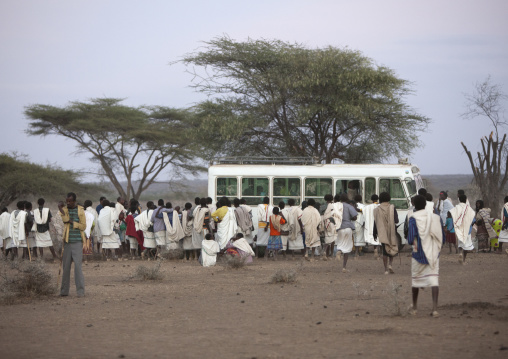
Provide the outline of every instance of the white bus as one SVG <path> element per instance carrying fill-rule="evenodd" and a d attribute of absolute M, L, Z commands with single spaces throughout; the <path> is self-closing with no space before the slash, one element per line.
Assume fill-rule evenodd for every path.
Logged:
<path fill-rule="evenodd" d="M 391 200 L 398 212 L 399 224 L 404 222 L 410 204 L 410 200 L 424 184 L 418 167 L 409 163 L 391 164 L 323 164 L 317 163 L 311 159 L 299 158 L 288 158 L 284 159 L 270 158 L 224 158 L 216 161 L 210 165 L 208 172 L 208 195 L 216 201 L 223 196 L 230 198 L 245 198 L 247 204 L 254 207 L 263 202 L 264 197 L 270 198 L 270 204 L 277 206 L 280 201 L 286 202 L 291 198 L 295 199 L 296 205 L 300 205 L 302 201 L 312 198 L 324 205 L 324 197 L 327 193 L 333 195 L 347 193 L 352 199 L 356 194 L 361 194 L 364 204 L 371 204 L 371 195 L 387 192 L 391 195 Z M 402 232 L 404 227 L 400 225 L 398 229 L 404 243 Z M 257 229 L 257 218 L 253 218 L 254 225 Z M 253 216 L 258 215 L 254 209 Z"/>

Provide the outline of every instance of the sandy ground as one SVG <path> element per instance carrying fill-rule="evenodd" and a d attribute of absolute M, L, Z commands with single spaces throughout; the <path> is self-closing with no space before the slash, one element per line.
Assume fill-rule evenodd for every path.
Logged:
<path fill-rule="evenodd" d="M 158 282 L 129 279 L 139 265 L 153 266 L 154 262 L 129 261 L 91 262 L 84 266 L 86 297 L 77 299 L 74 286 L 69 297 L 54 297 L 11 305 L 0 305 L 0 358 L 193 358 L 198 357 L 221 358 L 366 358 L 432 357 L 437 358 L 508 358 L 508 256 L 489 254 L 470 255 L 469 263 L 463 266 L 458 263 L 456 255 L 447 255 L 447 248 L 440 257 L 440 318 L 431 318 L 431 293 L 428 289 L 420 292 L 419 310 L 416 316 L 406 315 L 411 293 L 410 259 L 405 253 L 394 261 L 395 275 L 384 275 L 381 261 L 368 254 L 348 263 L 349 273 L 342 273 L 338 261 L 304 262 L 300 259 L 271 261 L 257 260 L 247 267 L 236 270 L 222 267 L 203 268 L 197 263 L 164 261 L 161 268 L 165 278 Z M 279 269 L 298 271 L 296 283 L 270 284 L 271 277 Z M 56 279 L 59 264 L 47 264 Z M 399 308 L 404 315 L 395 315 Z"/>

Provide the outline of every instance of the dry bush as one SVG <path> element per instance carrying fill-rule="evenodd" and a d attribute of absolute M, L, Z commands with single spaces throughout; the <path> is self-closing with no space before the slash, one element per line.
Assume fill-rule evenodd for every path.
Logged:
<path fill-rule="evenodd" d="M 158 260 L 151 268 L 147 268 L 146 266 L 142 265 L 138 266 L 134 275 L 134 276 L 130 278 L 137 278 L 143 280 L 154 280 L 152 281 L 162 280 L 164 276 L 163 275 L 161 271 L 161 267 L 162 261 Z"/>
<path fill-rule="evenodd" d="M 292 269 L 280 269 L 275 272 L 271 278 L 271 283 L 293 283 L 297 281 L 297 271 Z"/>
<path fill-rule="evenodd" d="M 237 270 L 245 267 L 246 263 L 246 257 L 228 255 L 224 255 L 221 260 L 220 262 L 225 268 L 230 269 L 237 269 Z"/>
<path fill-rule="evenodd" d="M 402 294 L 403 286 L 397 283 L 392 280 L 388 285 L 386 292 L 388 295 L 388 302 L 386 306 L 389 312 L 394 316 L 403 316 L 407 313 L 405 310 L 407 306 L 406 299 Z"/>
<path fill-rule="evenodd" d="M 2 266 L 2 278 L 3 282 L 1 287 L 2 297 L 2 301 L 6 304 L 13 304 L 16 298 L 38 298 L 54 294 L 57 290 L 52 276 L 46 268 L 44 261 L 40 260 L 30 262 L 22 261 L 16 261 L 8 263 L 4 262 Z"/>
<path fill-rule="evenodd" d="M 185 253 L 183 249 L 179 248 L 178 249 L 164 250 L 160 253 L 160 256 L 165 259 L 170 260 L 180 260 L 184 258 Z"/>

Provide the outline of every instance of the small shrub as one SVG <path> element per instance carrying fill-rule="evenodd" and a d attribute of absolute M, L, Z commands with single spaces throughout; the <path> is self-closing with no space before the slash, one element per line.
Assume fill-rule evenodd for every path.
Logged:
<path fill-rule="evenodd" d="M 162 261 L 158 260 L 151 268 L 147 268 L 146 266 L 142 265 L 138 266 L 135 273 L 134 277 L 143 280 L 154 280 L 154 281 L 163 279 L 163 274 L 162 274 L 160 269 L 161 267 Z"/>
<path fill-rule="evenodd" d="M 185 253 L 183 249 L 179 248 L 178 249 L 164 250 L 160 253 L 160 257 L 169 260 L 180 260 L 184 258 Z"/>
<path fill-rule="evenodd" d="M 387 306 L 388 310 L 390 311 L 392 315 L 397 316 L 401 316 L 405 315 L 406 300 L 402 293 L 402 285 L 399 284 L 391 280 L 388 286 L 387 292 L 389 299 Z"/>
<path fill-rule="evenodd" d="M 271 279 L 271 283 L 292 283 L 296 282 L 297 278 L 297 271 L 293 270 L 285 269 L 279 269 L 273 275 Z"/>
<path fill-rule="evenodd" d="M 246 258 L 244 257 L 238 256 L 226 255 L 222 257 L 221 263 L 225 268 L 230 269 L 237 269 L 237 270 L 245 267 L 246 262 Z"/>
<path fill-rule="evenodd" d="M 2 274 L 3 283 L 2 288 L 2 299 L 5 304 L 13 304 L 16 298 L 38 298 L 54 294 L 57 290 L 52 276 L 46 268 L 43 260 L 28 262 L 15 261 L 11 262 L 10 269 L 4 262 Z"/>

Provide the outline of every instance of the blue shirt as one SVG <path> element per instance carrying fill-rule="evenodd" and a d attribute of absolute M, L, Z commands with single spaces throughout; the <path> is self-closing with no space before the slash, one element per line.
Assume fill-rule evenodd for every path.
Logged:
<path fill-rule="evenodd" d="M 158 206 L 154 211 L 151 218 L 152 224 L 153 222 L 154 232 L 166 231 L 166 228 L 163 217 L 163 213 L 169 213 L 167 214 L 173 213 L 173 209 L 172 208 L 168 209 L 164 207 L 162 207 Z M 172 221 L 173 217 L 173 216 L 168 215 L 168 218 L 171 225 L 173 225 Z"/>
<path fill-rule="evenodd" d="M 358 212 L 350 205 L 348 203 L 342 202 L 343 204 L 343 217 L 341 225 L 339 229 L 343 229 L 350 228 L 354 230 L 355 230 L 355 225 L 351 219 L 352 218 L 357 216 Z"/>
<path fill-rule="evenodd" d="M 99 204 L 96 208 L 96 212 L 99 214 L 102 209 L 104 208 L 102 204 Z"/>

